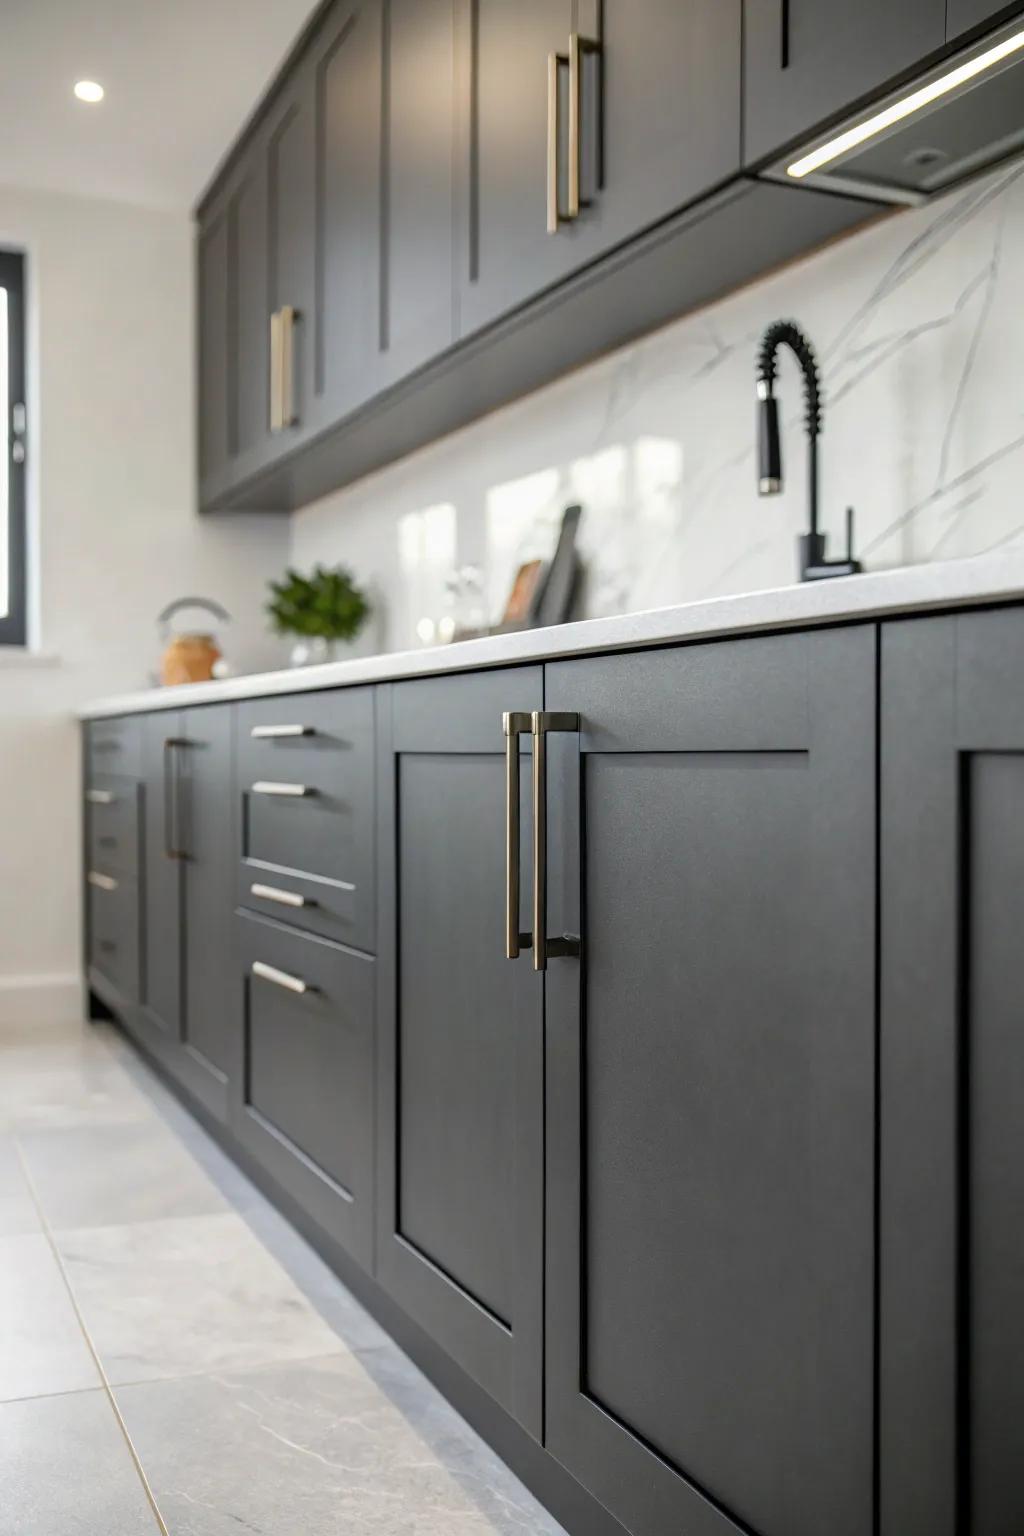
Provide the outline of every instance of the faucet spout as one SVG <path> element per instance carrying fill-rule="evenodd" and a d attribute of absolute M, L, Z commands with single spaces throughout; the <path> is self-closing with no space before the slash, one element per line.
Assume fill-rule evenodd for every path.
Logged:
<path fill-rule="evenodd" d="M 805 394 L 804 426 L 808 441 L 808 487 L 809 531 L 798 540 L 801 580 L 809 580 L 856 573 L 860 568 L 849 549 L 845 560 L 826 560 L 825 539 L 819 528 L 819 466 L 818 443 L 823 424 L 823 408 L 818 365 L 811 342 L 793 321 L 784 320 L 773 323 L 764 334 L 757 354 L 756 373 L 758 408 L 758 489 L 761 496 L 781 493 L 784 482 L 778 401 L 775 394 L 779 349 L 785 346 L 794 354 L 802 372 Z"/>

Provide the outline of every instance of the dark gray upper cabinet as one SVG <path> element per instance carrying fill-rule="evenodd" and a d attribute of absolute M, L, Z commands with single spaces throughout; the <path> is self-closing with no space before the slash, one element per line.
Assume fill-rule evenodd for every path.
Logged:
<path fill-rule="evenodd" d="M 872 1536 L 875 1141 L 875 629 L 867 627 L 551 665 L 544 674 L 547 709 L 580 713 L 579 734 L 551 734 L 548 749 L 548 935 L 581 934 L 583 959 L 552 958 L 547 973 L 546 1446 L 636 1536 L 736 1536 L 737 1529 L 768 1536 Z"/>
<path fill-rule="evenodd" d="M 439 0 L 337 0 L 320 10 L 199 210 L 200 500 L 204 509 L 292 509 L 316 498 L 722 293 L 867 217 L 870 203 L 741 180 L 741 0 Z M 547 230 L 549 146 L 554 155 L 559 221 Z M 580 207 L 570 219 L 570 167 L 578 165 Z M 295 317 L 286 339 L 270 344 L 283 313 Z M 578 158 L 570 155 L 570 116 L 578 125 Z M 568 65 L 580 38 L 578 81 Z M 556 100 L 549 104 L 549 68 L 553 67 Z M 282 391 L 281 356 L 290 382 Z"/>
<path fill-rule="evenodd" d="M 539 667 L 413 683 L 383 690 L 379 747 L 380 971 L 378 1023 L 378 1168 L 377 1277 L 387 1291 L 487 1393 L 538 1438 L 541 1425 L 543 1134 L 543 995 L 539 976 L 505 958 L 505 771 L 501 713 L 541 707 L 542 681 Z M 525 860 L 529 825 L 524 772 L 522 840 Z"/>
<path fill-rule="evenodd" d="M 744 164 L 755 165 L 849 108 L 861 98 L 870 95 L 944 45 L 946 36 L 946 0 L 862 0 L 854 5 L 847 0 L 746 0 L 744 11 Z"/>
<path fill-rule="evenodd" d="M 246 479 L 264 467 L 271 453 L 269 371 L 268 237 L 266 135 L 256 135 L 233 166 L 200 223 L 197 250 L 199 382 L 199 467 L 201 496 L 205 499 L 221 494 L 227 486 Z"/>
<path fill-rule="evenodd" d="M 1024 1428 L 1019 1407 L 1024 1358 L 1021 1300 L 1024 1293 L 1024 1166 L 1019 1132 L 1024 1120 L 1024 1035 L 1020 1027 L 1024 958 L 1020 942 L 1024 910 L 1024 611 L 1016 610 L 885 625 L 882 654 L 882 940 L 881 1335 L 883 1346 L 881 1378 L 881 1536 L 926 1532 L 931 1536 L 1004 1536 L 1024 1528 Z"/>
<path fill-rule="evenodd" d="M 229 307 L 231 302 L 229 221 L 226 208 L 220 204 L 204 221 L 197 236 L 197 260 L 198 436 L 198 466 L 202 495 L 225 479 L 231 458 L 230 411 L 229 401 L 234 339 L 229 320 Z"/>
<path fill-rule="evenodd" d="M 309 437 L 335 426 L 387 387 L 448 347 L 453 340 L 452 229 L 454 47 L 452 0 L 338 0 L 323 13 L 218 187 L 201 209 L 199 234 L 200 470 L 204 503 L 216 502 L 274 464 L 288 461 Z M 270 335 L 285 309 L 294 316 L 276 351 Z"/>
<path fill-rule="evenodd" d="M 296 70 L 274 104 L 261 137 L 266 188 L 266 305 L 264 317 L 265 345 L 268 368 L 263 396 L 272 437 L 270 452 L 275 455 L 290 451 L 310 432 L 314 413 L 314 370 L 316 327 L 318 322 L 316 250 L 314 240 L 317 123 L 311 71 L 308 62 Z M 271 326 L 286 308 L 294 312 L 292 330 L 282 335 L 276 387 L 282 392 L 277 410 L 287 419 L 274 420 L 271 393 L 275 388 Z"/>
<path fill-rule="evenodd" d="M 741 0 L 580 0 L 528 0 L 510 7 L 504 0 L 463 0 L 459 54 L 467 85 L 461 93 L 460 176 L 459 329 L 461 336 L 478 329 L 739 173 L 740 164 Z M 578 86 L 580 213 L 548 230 L 548 164 L 552 140 L 557 151 L 558 205 L 563 216 L 569 211 L 571 77 L 566 63 L 557 64 L 557 103 L 549 99 L 549 60 L 568 56 L 574 28 L 600 50 L 583 54 Z"/>
<path fill-rule="evenodd" d="M 315 216 L 311 208 L 303 233 L 313 264 L 315 295 L 307 337 L 316 398 L 315 413 L 319 424 L 332 424 L 360 405 L 377 388 L 382 296 L 382 158 L 383 0 L 341 0 L 327 12 L 313 49 L 310 107 L 317 129 L 307 164 L 315 189 Z"/>
<path fill-rule="evenodd" d="M 455 89 L 454 14 L 452 0 L 390 0 L 384 50 L 385 136 L 383 150 L 384 225 L 382 300 L 380 320 L 381 384 L 392 384 L 449 348 L 454 338 L 453 285 L 453 214 L 454 180 L 452 154 Z"/>
<path fill-rule="evenodd" d="M 987 22 L 994 24 L 1008 19 L 1021 10 L 1019 0 L 1014 4 L 1006 4 L 1004 0 L 947 0 L 947 34 L 950 42 L 966 32 Z"/>

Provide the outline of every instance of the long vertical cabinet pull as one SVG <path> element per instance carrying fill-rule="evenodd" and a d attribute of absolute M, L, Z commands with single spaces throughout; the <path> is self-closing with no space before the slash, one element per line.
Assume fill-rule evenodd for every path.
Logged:
<path fill-rule="evenodd" d="M 568 176 L 567 215 L 569 219 L 577 218 L 584 203 L 581 197 L 581 134 L 583 77 L 582 62 L 585 55 L 600 55 L 600 43 L 574 32 L 570 34 L 568 61 L 569 76 L 568 131 Z"/>
<path fill-rule="evenodd" d="M 571 712 L 535 711 L 531 717 L 531 727 L 533 754 L 533 951 L 535 971 L 546 971 L 548 958 L 578 956 L 580 952 L 579 940 L 568 936 L 549 937 L 547 933 L 547 790 L 546 737 L 552 731 L 575 733 L 579 731 L 579 715 Z"/>
<path fill-rule="evenodd" d="M 269 419 L 270 431 L 274 433 L 280 431 L 283 425 L 282 382 L 282 311 L 276 311 L 270 315 Z"/>
<path fill-rule="evenodd" d="M 559 73 L 561 66 L 568 63 L 566 56 L 552 52 L 547 57 L 547 211 L 546 228 L 549 235 L 558 233 L 561 216 L 559 204 L 559 162 L 558 145 Z"/>
<path fill-rule="evenodd" d="M 189 744 L 185 739 L 172 737 L 165 739 L 163 746 L 164 834 L 164 854 L 170 860 L 181 861 L 186 858 L 185 852 L 177 847 L 178 796 L 177 751 Z"/>
<path fill-rule="evenodd" d="M 517 959 L 522 949 L 531 947 L 533 935 L 519 931 L 520 899 L 520 848 L 521 832 L 520 809 L 520 736 L 532 730 L 531 714 L 524 712 L 506 712 L 503 716 L 503 728 L 505 739 L 506 769 L 506 958 Z"/>
<path fill-rule="evenodd" d="M 294 358 L 296 310 L 292 305 L 284 305 L 280 311 L 280 423 L 281 429 L 297 424 L 297 415 L 295 401 Z"/>
<path fill-rule="evenodd" d="M 570 34 L 568 54 L 552 52 L 547 57 L 547 233 L 557 234 L 560 224 L 578 219 L 582 207 L 587 206 L 581 195 L 581 160 L 583 60 L 586 55 L 600 55 L 601 46 L 598 41 L 574 32 Z M 568 152 L 567 205 L 563 212 L 559 202 L 559 164 L 558 141 L 559 119 L 559 75 L 563 67 L 568 69 Z"/>

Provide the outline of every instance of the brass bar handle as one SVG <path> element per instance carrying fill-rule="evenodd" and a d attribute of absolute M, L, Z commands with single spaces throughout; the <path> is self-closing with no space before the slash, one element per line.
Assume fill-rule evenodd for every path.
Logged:
<path fill-rule="evenodd" d="M 112 792 L 98 789 L 87 789 L 85 797 L 88 803 L 98 805 L 108 806 L 114 803 L 116 797 Z"/>
<path fill-rule="evenodd" d="M 261 725 L 252 727 L 250 733 L 251 739 L 267 739 L 309 737 L 316 734 L 315 728 L 300 724 L 281 724 L 277 725 Z"/>
<path fill-rule="evenodd" d="M 577 216 L 573 214 L 564 214 L 559 206 L 559 69 L 568 69 L 568 54 L 548 54 L 548 213 L 547 228 L 549 235 L 556 235 L 563 220 Z"/>
<path fill-rule="evenodd" d="M 520 899 L 520 851 L 521 829 L 520 806 L 520 735 L 531 730 L 531 715 L 525 712 L 506 712 L 503 716 L 503 730 L 505 739 L 506 795 L 506 958 L 517 959 L 522 949 L 531 947 L 532 935 L 519 931 Z"/>
<path fill-rule="evenodd" d="M 569 41 L 568 67 L 569 71 L 568 136 L 568 170 L 567 215 L 569 219 L 577 218 L 583 205 L 581 198 L 581 130 L 582 108 L 582 60 L 584 55 L 600 53 L 600 44 L 595 40 L 572 31 Z"/>
<path fill-rule="evenodd" d="M 299 995 L 305 995 L 318 990 L 314 987 L 300 978 L 261 961 L 254 961 L 251 966 L 252 974 L 279 987 Z"/>
<path fill-rule="evenodd" d="M 579 955 L 579 941 L 567 936 L 550 938 L 547 933 L 547 792 L 546 739 L 549 732 L 579 732 L 579 714 L 571 712 L 536 711 L 530 716 L 533 750 L 533 943 L 534 971 L 546 971 L 549 957 Z"/>
<path fill-rule="evenodd" d="M 106 892 L 112 892 L 118 889 L 119 883 L 116 878 L 91 870 L 87 873 L 87 882 L 92 886 Z"/>
<path fill-rule="evenodd" d="M 285 304 L 280 311 L 281 336 L 280 349 L 281 360 L 280 367 L 280 423 L 281 429 L 297 424 L 295 401 L 294 356 L 294 330 L 297 312 L 293 306 Z"/>
<path fill-rule="evenodd" d="M 179 791 L 177 750 L 188 745 L 186 739 L 173 737 L 164 739 L 163 748 L 164 837 L 164 854 L 168 860 L 183 861 L 187 854 L 177 846 Z"/>
<path fill-rule="evenodd" d="M 559 225 L 558 175 L 559 171 L 558 148 L 558 82 L 559 56 L 553 52 L 548 54 L 547 65 L 547 204 L 546 231 L 550 234 L 557 234 Z"/>
<path fill-rule="evenodd" d="M 307 785 L 299 783 L 267 781 L 255 781 L 251 787 L 252 793 L 265 796 L 294 797 L 307 797 L 316 792 Z"/>
<path fill-rule="evenodd" d="M 276 311 L 270 315 L 269 422 L 271 434 L 280 431 L 283 425 L 282 384 L 282 311 Z"/>
<path fill-rule="evenodd" d="M 250 892 L 253 897 L 274 902 L 288 907 L 299 908 L 316 905 L 316 903 L 303 895 L 260 883 L 253 883 L 250 888 Z"/>

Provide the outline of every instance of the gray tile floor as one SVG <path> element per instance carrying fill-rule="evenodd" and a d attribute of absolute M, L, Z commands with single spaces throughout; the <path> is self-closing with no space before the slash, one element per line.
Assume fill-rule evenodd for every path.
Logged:
<path fill-rule="evenodd" d="M 104 1026 L 27 1020 L 0 1028 L 0 1536 L 239 1536 L 240 1531 L 282 1536 L 560 1536 L 560 1529 L 370 1318 L 315 1255 L 156 1080 L 115 1031 Z"/>

